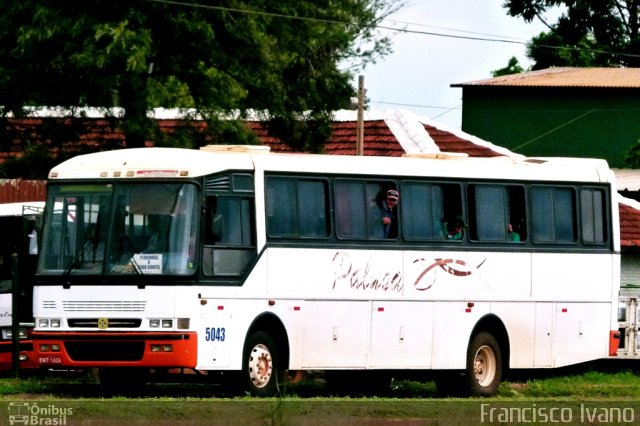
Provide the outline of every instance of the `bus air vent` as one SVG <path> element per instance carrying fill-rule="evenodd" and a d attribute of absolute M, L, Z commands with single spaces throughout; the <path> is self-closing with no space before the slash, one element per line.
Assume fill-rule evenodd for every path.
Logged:
<path fill-rule="evenodd" d="M 229 191 L 231 187 L 231 180 L 229 175 L 223 175 L 225 176 L 220 176 L 213 178 L 207 179 L 205 183 L 205 189 L 208 191 Z"/>
<path fill-rule="evenodd" d="M 93 311 L 120 312 L 144 312 L 146 305 L 146 301 L 63 301 L 63 307 L 65 312 L 80 312 Z"/>

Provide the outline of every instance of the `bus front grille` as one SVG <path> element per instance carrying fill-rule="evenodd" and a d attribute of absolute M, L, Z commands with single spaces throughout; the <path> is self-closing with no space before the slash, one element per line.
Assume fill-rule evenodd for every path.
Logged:
<path fill-rule="evenodd" d="M 138 318 L 75 318 L 67 320 L 70 328 L 99 328 L 103 329 L 118 328 L 139 328 L 141 324 L 142 320 Z"/>
<path fill-rule="evenodd" d="M 142 360 L 144 353 L 145 345 L 145 341 L 128 341 L 106 342 L 99 342 L 73 341 L 64 343 L 68 355 L 74 361 L 138 361 Z"/>

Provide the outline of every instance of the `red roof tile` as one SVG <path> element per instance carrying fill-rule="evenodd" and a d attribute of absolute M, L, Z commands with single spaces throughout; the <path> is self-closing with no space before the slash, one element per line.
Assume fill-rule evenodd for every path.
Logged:
<path fill-rule="evenodd" d="M 124 146 L 125 141 L 124 134 L 107 119 L 82 118 L 81 130 L 75 134 L 76 140 L 64 142 L 61 147 L 52 149 L 56 153 L 62 150 L 69 152 L 78 152 L 87 146 L 103 149 L 112 149 Z M 431 124 L 421 123 L 439 150 L 444 152 L 465 153 L 472 157 L 492 157 L 504 155 L 507 151 L 497 147 L 491 149 L 491 144 L 474 141 L 472 136 L 464 137 L 464 133 L 455 133 L 440 129 Z M 383 118 L 364 121 L 364 155 L 375 156 L 401 156 L 406 152 Z M 4 152 L 0 152 L 0 164 L 7 158 L 20 156 L 24 150 L 27 141 L 50 144 L 51 140 L 43 139 L 36 129 L 43 123 L 43 118 L 7 119 L 7 134 L 14 134 L 5 145 Z M 354 155 L 356 151 L 356 131 L 357 123 L 354 119 L 332 122 L 332 134 L 325 147 L 326 154 L 335 154 Z M 620 202 L 620 229 L 622 246 L 627 248 L 640 247 L 640 210 Z M 292 150 L 286 143 L 269 133 L 265 125 L 258 121 L 248 121 L 247 126 L 256 133 L 262 143 L 269 146 L 273 152 L 291 152 Z M 168 133 L 173 132 L 184 123 L 178 119 L 158 119 L 161 130 Z M 44 194 L 35 189 L 37 195 L 32 195 L 30 188 L 38 185 L 27 184 L 18 194 L 28 196 L 24 201 L 44 200 Z M 0 197 L 2 192 L 8 192 L 9 199 L 0 198 L 0 202 L 22 201 L 21 197 L 12 194 L 13 183 L 4 188 L 0 187 Z M 195 123 L 195 127 L 205 127 L 205 123 Z M 151 146 L 153 141 L 147 141 L 146 145 Z M 69 123 L 71 118 L 64 121 Z"/>
<path fill-rule="evenodd" d="M 455 135 L 453 133 L 438 129 L 435 127 L 428 124 L 423 125 L 440 150 L 444 152 L 465 153 L 472 157 L 491 157 L 502 156 L 503 154 L 496 152 L 488 147 L 479 145 L 468 140 Z"/>
<path fill-rule="evenodd" d="M 621 246 L 629 248 L 632 247 L 640 247 L 640 211 L 630 206 L 623 203 L 619 203 L 620 219 Z"/>

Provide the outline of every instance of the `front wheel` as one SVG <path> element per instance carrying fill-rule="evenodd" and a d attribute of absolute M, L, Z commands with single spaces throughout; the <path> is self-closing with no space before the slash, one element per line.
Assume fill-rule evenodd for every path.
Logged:
<path fill-rule="evenodd" d="M 502 359 L 500 346 L 492 334 L 486 332 L 482 332 L 475 335 L 469 346 L 467 357 L 467 361 L 466 374 L 467 384 L 472 395 L 479 396 L 492 396 L 496 394 L 502 377 Z"/>
<path fill-rule="evenodd" d="M 255 396 L 262 397 L 272 396 L 276 394 L 278 390 L 278 358 L 276 345 L 271 337 L 266 333 L 261 330 L 249 336 L 246 342 L 243 353 L 243 378 L 246 386 L 251 394 Z"/>

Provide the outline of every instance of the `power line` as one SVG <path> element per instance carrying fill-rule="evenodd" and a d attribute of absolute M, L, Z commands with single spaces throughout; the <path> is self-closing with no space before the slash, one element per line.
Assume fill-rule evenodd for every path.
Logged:
<path fill-rule="evenodd" d="M 157 3 L 206 9 L 237 13 L 258 15 L 263 16 L 287 19 L 336 24 L 348 25 L 352 22 L 334 20 L 330 19 L 309 17 L 290 15 L 272 12 L 268 12 L 248 9 L 243 9 L 220 6 L 207 5 L 198 3 L 190 3 L 174 0 L 145 0 L 147 1 Z"/>
<path fill-rule="evenodd" d="M 431 28 L 448 31 L 485 36 L 503 39 L 510 39 L 523 42 L 527 43 L 527 40 L 519 38 L 507 36 L 491 34 L 484 33 L 472 31 L 458 29 L 456 28 L 437 26 L 419 23 L 393 20 L 387 19 L 386 21 L 393 23 L 411 26 L 416 26 L 420 27 Z"/>
<path fill-rule="evenodd" d="M 558 50 L 562 49 L 580 52 L 587 52 L 599 54 L 615 55 L 623 57 L 640 58 L 640 54 L 630 54 L 610 52 L 597 49 L 591 49 L 572 46 L 554 46 L 534 43 L 513 37 L 493 35 L 445 27 L 432 26 L 425 24 L 391 20 L 387 22 L 420 27 L 434 28 L 442 30 L 471 34 L 475 35 L 448 34 L 440 32 L 416 30 L 404 28 L 397 28 L 378 24 L 374 28 L 402 33 L 476 41 L 481 41 L 498 43 L 515 44 L 526 46 L 528 45 L 543 48 Z M 173 0 L 146 0 L 146 1 L 171 5 L 190 7 L 244 14 L 250 14 L 277 18 L 316 22 L 338 25 L 349 25 L 351 22 L 331 19 L 290 15 L 279 13 L 210 5 Z M 419 105 L 414 104 L 377 101 L 376 103 L 401 106 L 447 110 L 435 118 L 441 116 L 459 108 Z"/>
<path fill-rule="evenodd" d="M 429 109 L 443 109 L 448 110 L 459 109 L 460 107 L 461 106 L 451 107 L 434 106 L 428 105 L 414 104 L 404 103 L 392 102 L 377 100 L 372 100 L 369 102 L 377 104 L 393 105 L 400 106 L 413 107 Z"/>
<path fill-rule="evenodd" d="M 570 50 L 578 52 L 584 52 L 634 58 L 640 58 L 640 54 L 634 54 L 611 52 L 598 49 L 593 49 L 570 46 L 555 46 L 530 42 L 519 39 L 506 36 L 494 36 L 488 37 L 457 35 L 430 31 L 413 30 L 404 28 L 397 28 L 381 25 L 376 25 L 375 28 L 385 30 L 404 33 L 466 40 L 525 45 L 556 50 Z M 146 0 L 146 1 L 165 4 L 198 8 L 248 14 L 252 14 L 277 18 L 345 25 L 350 25 L 352 22 L 330 19 L 290 15 L 279 13 L 227 7 L 223 6 L 216 6 L 197 3 L 187 3 L 176 0 Z M 482 35 L 482 33 L 475 33 L 473 32 L 442 27 L 434 27 L 437 28 Z M 410 23 L 405 24 L 412 25 L 430 27 L 424 24 Z M 404 23 L 401 21 L 388 21 L 393 22 Z"/>
<path fill-rule="evenodd" d="M 502 38 L 494 38 L 448 34 L 426 31 L 402 29 L 378 25 L 376 28 L 399 32 L 410 34 L 416 34 L 449 38 L 462 39 L 476 41 L 498 42 L 503 43 L 525 45 L 556 50 L 569 50 L 579 52 L 584 52 L 634 58 L 640 58 L 640 54 L 632 54 L 611 52 L 597 49 L 583 48 L 572 46 L 555 46 L 524 41 L 517 41 L 517 39 L 510 40 Z"/>

